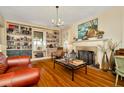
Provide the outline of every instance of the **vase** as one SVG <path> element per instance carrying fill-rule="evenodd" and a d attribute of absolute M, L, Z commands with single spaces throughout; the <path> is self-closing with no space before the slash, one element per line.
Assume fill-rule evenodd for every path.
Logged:
<path fill-rule="evenodd" d="M 111 52 L 109 64 L 110 64 L 110 70 L 112 70 L 113 71 L 115 67 L 115 63 L 114 54 L 114 49 L 112 49 Z"/>
<path fill-rule="evenodd" d="M 108 57 L 106 52 L 103 53 L 102 62 L 102 70 L 104 71 L 108 71 L 109 69 Z"/>

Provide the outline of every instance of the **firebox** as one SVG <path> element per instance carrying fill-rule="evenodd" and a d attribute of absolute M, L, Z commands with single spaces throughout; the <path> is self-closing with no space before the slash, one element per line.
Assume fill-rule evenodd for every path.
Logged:
<path fill-rule="evenodd" d="M 94 51 L 80 50 L 78 50 L 78 59 L 82 60 L 88 64 L 86 65 L 91 65 L 95 66 L 95 55 Z"/>

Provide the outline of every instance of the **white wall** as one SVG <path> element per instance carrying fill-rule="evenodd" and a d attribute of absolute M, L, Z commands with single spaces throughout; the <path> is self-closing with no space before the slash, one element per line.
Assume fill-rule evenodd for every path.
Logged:
<path fill-rule="evenodd" d="M 4 22 L 5 22 L 3 17 L 0 16 L 0 41 L 1 51 L 6 54 L 6 53 L 5 49 L 6 50 L 5 44 L 6 46 L 5 39 L 5 30 L 4 25 L 5 27 Z"/>
<path fill-rule="evenodd" d="M 99 25 L 98 23 L 98 29 L 104 31 L 105 31 L 104 38 L 113 39 L 114 41 L 121 42 L 119 46 L 122 47 L 122 30 L 123 32 L 122 27 L 122 20 L 121 7 L 116 7 L 100 15 L 98 18 L 99 22 L 98 20 Z"/>
<path fill-rule="evenodd" d="M 122 31 L 122 47 L 124 47 L 124 6 L 122 9 L 122 28 L 123 26 Z"/>
<path fill-rule="evenodd" d="M 101 14 L 97 16 L 92 16 L 92 15 L 89 17 L 81 20 L 76 23 L 75 23 L 67 29 L 64 31 L 68 31 L 69 35 L 68 36 L 68 40 L 69 44 L 70 44 L 74 47 L 68 48 L 71 49 L 75 49 L 75 46 L 83 46 L 88 44 L 84 42 L 75 43 L 75 44 L 71 42 L 73 42 L 73 38 L 76 37 L 78 37 L 78 29 L 77 29 L 79 24 L 86 22 L 93 19 L 98 18 L 98 30 L 104 31 L 105 33 L 103 39 L 113 39 L 115 41 L 120 42 L 120 43 L 119 47 L 123 47 L 124 49 L 124 7 L 114 7 L 110 9 L 106 11 L 105 11 Z M 101 64 L 100 60 L 102 59 L 99 56 L 98 61 Z M 89 44 L 93 46 L 95 45 L 91 43 L 90 43 Z M 102 57 L 102 53 L 98 54 Z M 110 53 L 107 54 L 110 55 Z M 63 38 L 65 37 L 64 35 Z M 97 43 L 99 42 L 94 42 Z"/>
<path fill-rule="evenodd" d="M 77 28 L 79 24 L 86 22 L 93 19 L 98 18 L 98 30 L 101 30 L 105 32 L 104 37 L 106 39 L 111 39 L 111 37 L 114 41 L 121 42 L 119 46 L 122 47 L 124 47 L 124 15 L 123 17 L 124 13 L 124 8 L 122 7 L 114 7 L 97 16 L 92 16 L 92 15 L 89 17 L 81 20 L 76 23 L 75 23 L 68 29 L 65 30 L 69 32 L 68 42 L 71 43 L 73 41 L 73 37 L 78 37 L 78 32 Z"/>

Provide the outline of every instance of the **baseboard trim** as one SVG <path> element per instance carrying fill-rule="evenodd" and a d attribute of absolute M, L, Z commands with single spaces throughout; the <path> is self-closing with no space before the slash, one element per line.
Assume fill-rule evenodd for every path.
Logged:
<path fill-rule="evenodd" d="M 31 62 L 36 61 L 38 61 L 46 59 L 51 59 L 51 57 L 42 57 L 40 58 L 33 58 L 32 57 Z"/>

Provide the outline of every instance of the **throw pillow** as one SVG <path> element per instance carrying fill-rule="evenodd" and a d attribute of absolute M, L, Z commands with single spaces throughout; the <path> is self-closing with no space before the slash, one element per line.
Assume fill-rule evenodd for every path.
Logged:
<path fill-rule="evenodd" d="M 0 74 L 4 73 L 6 71 L 7 67 L 6 59 L 5 55 L 1 52 L 0 53 Z"/>

